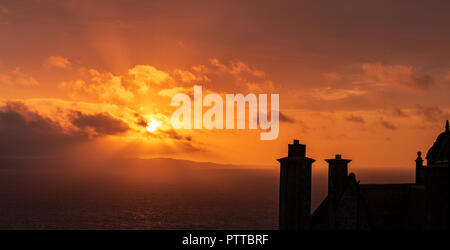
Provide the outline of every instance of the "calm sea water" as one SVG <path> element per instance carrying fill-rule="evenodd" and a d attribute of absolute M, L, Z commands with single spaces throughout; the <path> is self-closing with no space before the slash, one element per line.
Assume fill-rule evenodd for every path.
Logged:
<path fill-rule="evenodd" d="M 38 160 L 19 161 L 15 160 L 0 160 L 0 229 L 273 229 L 277 229 L 279 175 L 278 168 L 252 169 L 206 163 L 200 163 L 163 159 L 150 160 L 119 160 L 91 163 L 66 163 L 55 160 L 48 161 Z M 327 186 L 326 171 L 317 172 L 313 170 L 312 207 L 317 207 L 326 194 Z M 407 182 L 412 176 L 402 171 L 393 174 L 359 175 L 382 180 L 403 180 Z"/>
<path fill-rule="evenodd" d="M 120 167 L 113 166 L 86 170 L 85 167 L 45 166 L 27 163 L 26 166 L 3 166 L 0 170 L 0 229 L 275 229 L 277 225 L 277 205 L 278 177 L 275 171 L 245 170 L 200 166 L 178 166 L 172 162 L 153 162 L 125 163 Z"/>

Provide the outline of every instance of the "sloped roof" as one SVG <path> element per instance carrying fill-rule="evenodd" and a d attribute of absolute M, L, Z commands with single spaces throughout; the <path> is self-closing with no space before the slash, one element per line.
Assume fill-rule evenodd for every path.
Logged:
<path fill-rule="evenodd" d="M 369 228 L 374 229 L 421 229 L 425 221 L 425 190 L 424 186 L 415 184 L 359 184 L 358 218 L 362 215 L 368 219 Z M 312 214 L 311 223 L 311 229 L 328 229 L 329 225 L 328 196 Z"/>
<path fill-rule="evenodd" d="M 361 198 L 366 205 L 368 212 L 370 222 L 372 229 L 419 229 L 424 225 L 425 219 L 425 188 L 423 185 L 411 184 L 360 184 L 360 190 Z"/>
<path fill-rule="evenodd" d="M 322 230 L 327 229 L 329 228 L 328 209 L 328 195 L 317 208 L 313 213 L 311 219 L 311 229 L 318 229 Z"/>

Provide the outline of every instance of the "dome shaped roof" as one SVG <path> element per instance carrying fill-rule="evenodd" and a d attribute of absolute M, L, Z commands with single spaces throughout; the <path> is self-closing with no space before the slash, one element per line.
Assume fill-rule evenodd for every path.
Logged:
<path fill-rule="evenodd" d="M 450 150 L 450 137 L 449 124 L 448 119 L 446 122 L 445 131 L 440 134 L 437 138 L 432 147 L 429 149 L 426 157 L 427 161 L 427 165 L 439 164 L 440 163 L 449 162 Z"/>

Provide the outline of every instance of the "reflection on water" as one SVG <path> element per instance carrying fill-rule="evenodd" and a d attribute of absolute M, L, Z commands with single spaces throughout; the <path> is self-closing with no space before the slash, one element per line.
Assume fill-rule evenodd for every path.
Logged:
<path fill-rule="evenodd" d="M 112 164 L 104 168 L 86 171 L 82 168 L 55 166 L 29 166 L 1 167 L 0 172 L 0 228 L 79 229 L 273 229 L 277 227 L 277 190 L 278 180 L 276 171 L 242 170 L 200 166 L 179 166 L 181 162 L 148 160 L 137 162 L 124 162 Z"/>
<path fill-rule="evenodd" d="M 100 163 L 63 163 L 56 160 L 29 160 L 25 161 L 9 160 L 0 160 L 0 229 L 189 229 L 276 229 L 278 221 L 278 197 L 279 173 L 277 167 L 262 169 L 243 169 L 235 166 L 231 166 L 164 159 L 150 160 L 117 160 Z M 316 207 L 326 194 L 327 187 L 326 170 L 313 171 L 312 210 Z M 409 176 L 399 172 L 392 178 L 408 180 Z M 362 179 L 370 179 L 371 175 L 363 172 Z M 382 174 L 374 179 L 384 180 Z"/>

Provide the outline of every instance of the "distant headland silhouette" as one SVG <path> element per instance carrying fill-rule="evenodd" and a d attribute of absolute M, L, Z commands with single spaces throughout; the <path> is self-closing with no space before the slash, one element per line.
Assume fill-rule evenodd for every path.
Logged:
<path fill-rule="evenodd" d="M 433 145 L 426 154 L 427 166 L 423 165 L 422 153 L 418 152 L 415 166 L 416 170 L 416 183 L 398 184 L 360 184 L 354 173 L 348 174 L 348 165 L 352 160 L 343 158 L 339 154 L 333 159 L 324 160 L 329 163 L 328 186 L 328 195 L 311 215 L 311 178 L 313 159 L 306 157 L 306 145 L 302 144 L 297 140 L 288 145 L 288 156 L 277 160 L 280 164 L 279 226 L 280 230 L 367 230 L 414 229 L 420 230 L 427 229 L 448 229 L 448 193 L 450 141 L 449 123 L 447 119 L 444 131 L 437 138 Z"/>

